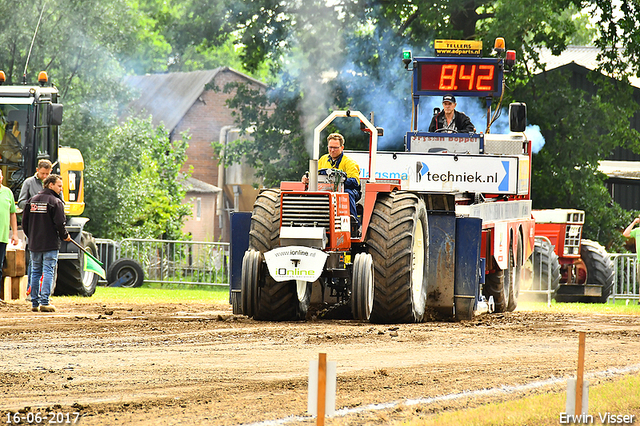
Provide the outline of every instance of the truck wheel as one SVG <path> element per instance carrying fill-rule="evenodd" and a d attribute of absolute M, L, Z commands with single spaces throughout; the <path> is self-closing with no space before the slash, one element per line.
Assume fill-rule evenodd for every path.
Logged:
<path fill-rule="evenodd" d="M 255 303 L 253 315 L 244 314 L 250 316 L 257 320 L 284 321 L 305 319 L 310 302 L 311 283 L 291 281 L 279 282 L 273 280 L 266 271 L 264 277 L 264 282 L 260 282 L 255 292 Z M 269 189 L 261 192 L 257 197 L 251 219 L 249 238 L 249 248 L 263 253 L 279 246 L 280 214 L 280 190 Z"/>
<path fill-rule="evenodd" d="M 56 295 L 79 295 L 89 297 L 94 294 L 98 280 L 98 275 L 92 272 L 84 271 L 84 257 L 82 252 L 80 251 L 78 259 L 72 260 L 62 260 L 58 262 L 58 274 L 56 282 Z M 81 245 L 96 258 L 98 253 L 93 237 L 88 233 L 83 231 L 81 237 Z"/>
<path fill-rule="evenodd" d="M 499 313 L 506 311 L 508 297 L 505 293 L 505 270 L 500 269 L 495 272 L 488 274 L 486 277 L 485 285 L 483 289 L 483 295 L 488 299 L 493 296 L 494 306 L 494 312 Z"/>
<path fill-rule="evenodd" d="M 614 268 L 609 255 L 606 251 L 603 246 L 596 242 L 591 240 L 581 240 L 581 248 L 580 252 L 581 258 L 585 265 L 587 272 L 586 283 L 593 284 L 598 284 L 602 286 L 602 293 L 600 298 L 585 298 L 581 301 L 585 302 L 606 303 L 608 298 L 612 294 L 613 286 Z"/>
<path fill-rule="evenodd" d="M 355 257 L 353 264 L 352 291 L 351 294 L 351 310 L 354 319 L 368 321 L 370 317 L 373 305 L 374 295 L 374 275 L 373 260 L 371 255 L 367 253 L 358 253 Z"/>
<path fill-rule="evenodd" d="M 425 202 L 412 193 L 396 192 L 389 194 L 379 194 L 372 215 L 365 242 L 369 246 L 374 268 L 374 300 L 370 320 L 379 323 L 397 323 L 418 322 L 423 319 L 426 300 L 426 281 L 428 274 L 428 226 Z"/>
<path fill-rule="evenodd" d="M 517 308 L 520 288 L 523 278 L 522 260 L 523 256 L 523 246 L 522 241 L 518 236 L 517 247 L 515 262 L 514 261 L 513 252 L 510 256 L 509 283 L 508 298 L 507 311 L 512 312 Z"/>
<path fill-rule="evenodd" d="M 144 279 L 144 272 L 142 266 L 137 262 L 131 259 L 121 258 L 112 263 L 109 267 L 106 276 L 109 284 L 113 283 L 117 281 L 128 273 L 131 273 L 131 278 L 127 281 L 121 284 L 120 287 L 130 288 L 134 288 L 142 286 Z"/>
<path fill-rule="evenodd" d="M 554 299 L 560 283 L 561 276 L 559 259 L 552 246 L 548 241 L 536 239 L 532 256 L 533 268 L 533 277 L 534 289 L 543 290 L 549 285 L 552 293 Z"/>

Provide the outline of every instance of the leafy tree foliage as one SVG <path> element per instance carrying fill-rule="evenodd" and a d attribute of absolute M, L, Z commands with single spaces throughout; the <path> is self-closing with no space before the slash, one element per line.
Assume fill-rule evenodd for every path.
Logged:
<path fill-rule="evenodd" d="M 545 145 L 533 158 L 532 200 L 535 208 L 573 208 L 587 211 L 583 237 L 598 240 L 612 250 L 622 250 L 623 239 L 618 230 L 627 226 L 631 213 L 625 212 L 613 201 L 604 183 L 606 176 L 597 171 L 599 160 L 606 158 L 621 141 L 638 141 L 638 133 L 629 127 L 628 118 L 637 107 L 632 100 L 630 86 L 594 74 L 594 86 L 601 89 L 593 96 L 588 92 L 571 88 L 566 74 L 553 73 L 541 75 L 519 90 L 518 95 L 528 99 L 529 119 L 539 125 L 546 141 Z"/>
<path fill-rule="evenodd" d="M 86 214 L 92 219 L 86 228 L 100 237 L 115 238 L 138 236 L 159 237 L 164 235 L 175 237 L 180 235 L 181 221 L 185 214 L 176 174 L 184 162 L 184 139 L 170 146 L 164 129 L 154 129 L 146 122 L 131 122 L 119 127 L 117 120 L 121 105 L 127 105 L 129 93 L 120 84 L 122 77 L 132 70 L 143 72 L 165 68 L 172 48 L 156 29 L 154 20 L 144 13 L 135 2 L 127 0 L 103 0 L 99 1 L 53 0 L 26 2 L 0 0 L 0 11 L 6 17 L 0 37 L 0 67 L 7 75 L 7 84 L 21 84 L 28 56 L 29 61 L 24 80 L 29 83 L 35 82 L 39 71 L 46 70 L 60 91 L 65 109 L 61 135 L 61 144 L 80 148 L 86 162 L 85 189 Z"/>
<path fill-rule="evenodd" d="M 636 73 L 640 62 L 637 55 L 640 38 L 636 3 L 622 1 L 623 18 L 615 14 L 610 2 L 599 0 L 547 0 L 531 3 L 484 0 L 438 0 L 429 3 L 369 0 L 332 5 L 319 0 L 305 3 L 260 1 L 230 5 L 232 20 L 245 47 L 243 58 L 245 66 L 250 69 L 268 59 L 287 77 L 266 96 L 262 116 L 254 112 L 246 93 L 241 91 L 233 105 L 245 104 L 239 123 L 255 125 L 255 135 L 261 135 L 263 125 L 271 134 L 285 137 L 267 139 L 273 155 L 289 143 L 289 131 L 298 135 L 307 134 L 332 109 L 376 110 L 376 125 L 383 124 L 388 149 L 402 149 L 402 132 L 409 129 L 410 97 L 407 75 L 399 65 L 402 48 L 412 48 L 415 55 L 432 55 L 432 41 L 437 38 L 482 40 L 488 56 L 496 36 L 507 39 L 508 49 L 516 49 L 520 64 L 509 77 L 509 85 L 503 105 L 509 103 L 513 94 L 529 105 L 530 123 L 539 125 L 547 141 L 544 149 L 534 158 L 533 197 L 537 208 L 567 207 L 587 210 L 586 236 L 617 247 L 621 240 L 616 230 L 624 226 L 626 215 L 611 199 L 604 185 L 604 176 L 597 172 L 598 160 L 605 158 L 617 146 L 636 147 L 637 134 L 629 129 L 629 117 L 635 112 L 629 95 L 606 79 L 593 82 L 598 89 L 596 97 L 568 87 L 566 82 L 532 82 L 532 78 L 543 68 L 538 53 L 542 46 L 559 55 L 571 42 L 591 40 L 604 51 L 602 70 L 606 76 L 622 79 L 629 73 Z M 242 150 L 227 149 L 228 160 L 238 160 L 242 154 L 258 169 L 272 167 L 268 159 L 253 160 L 268 142 L 262 136 L 238 144 Z M 273 167 L 267 183 L 272 184 L 288 175 L 283 167 Z M 587 25 L 586 16 L 597 16 L 601 31 L 597 32 Z M 295 174 L 300 175 L 305 155 L 298 155 L 293 163 L 300 167 Z M 619 41 L 624 41 L 624 50 L 611 49 Z M 287 121 L 275 121 L 275 117 L 288 117 Z M 289 116 L 299 116 L 298 125 Z M 281 102 L 284 93 L 288 102 Z"/>
<path fill-rule="evenodd" d="M 168 132 L 161 127 L 153 127 L 151 119 L 143 120 L 133 118 L 122 125 L 114 128 L 104 135 L 104 142 L 101 152 L 92 159 L 85 172 L 86 213 L 93 220 L 88 223 L 88 229 L 104 238 L 119 239 L 128 237 L 177 239 L 183 237 L 181 230 L 184 218 L 190 214 L 189 206 L 180 204 L 186 194 L 182 184 L 185 176 L 180 174 L 180 169 L 186 158 L 187 136 L 182 134 L 182 140 L 170 141 Z"/>

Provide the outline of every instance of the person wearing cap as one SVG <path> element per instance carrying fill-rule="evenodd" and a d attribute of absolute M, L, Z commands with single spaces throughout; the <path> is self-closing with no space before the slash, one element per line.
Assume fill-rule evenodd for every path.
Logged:
<path fill-rule="evenodd" d="M 454 96 L 450 94 L 443 96 L 442 106 L 443 104 L 443 110 L 434 115 L 429 128 L 429 132 L 471 133 L 475 133 L 475 127 L 468 116 L 461 112 L 455 110 L 456 105 L 456 100 Z"/>

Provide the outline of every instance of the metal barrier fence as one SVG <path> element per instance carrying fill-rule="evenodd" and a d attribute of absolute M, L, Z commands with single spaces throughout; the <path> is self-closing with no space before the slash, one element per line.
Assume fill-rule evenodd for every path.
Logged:
<path fill-rule="evenodd" d="M 107 271 L 115 260 L 122 258 L 132 259 L 140 263 L 145 273 L 145 282 L 156 283 L 188 284 L 228 286 L 230 282 L 229 243 L 170 240 L 136 239 L 126 239 L 120 242 L 106 239 L 96 239 L 98 257 Z M 611 253 L 611 258 L 614 268 L 614 287 L 610 300 L 623 299 L 640 300 L 640 284 L 638 280 L 639 265 L 636 254 Z M 520 291 L 524 293 L 545 295 L 547 302 L 551 303 L 552 295 L 551 282 L 552 274 L 546 272 L 550 265 L 543 265 L 543 256 L 536 260 L 532 260 L 533 269 L 537 274 L 544 270 L 545 279 L 533 280 L 531 288 Z M 554 247 L 546 237 L 536 237 L 536 241 L 548 243 L 549 252 L 546 258 L 551 259 Z M 99 281 L 104 284 L 106 280 Z"/>
<path fill-rule="evenodd" d="M 521 290 L 521 293 L 525 293 L 537 295 L 545 295 L 548 306 L 552 305 L 551 304 L 553 290 L 551 280 L 553 275 L 548 271 L 552 266 L 549 261 L 545 266 L 542 255 L 536 260 L 532 254 L 531 258 L 533 273 L 534 276 L 531 277 L 531 286 L 529 289 Z M 544 247 L 544 244 L 539 244 L 545 242 L 547 243 L 548 251 L 546 258 L 547 260 L 552 258 L 554 247 L 548 238 L 543 236 L 536 236 L 535 239 L 538 244 Z M 546 271 L 546 279 L 538 278 L 537 275 L 543 275 L 542 271 Z"/>
<path fill-rule="evenodd" d="M 96 239 L 96 243 L 100 260 L 104 263 L 106 271 L 116 259 L 126 258 L 134 260 L 140 264 L 145 274 L 144 282 L 151 283 L 192 284 L 203 285 L 228 286 L 230 282 L 229 273 L 229 243 L 220 243 L 193 241 L 142 239 L 125 239 L 118 243 L 112 240 Z"/>
<path fill-rule="evenodd" d="M 640 284 L 638 281 L 638 264 L 637 255 L 633 253 L 629 254 L 617 253 L 610 254 L 614 269 L 614 287 L 610 300 L 614 302 L 617 298 L 622 299 L 640 300 Z"/>

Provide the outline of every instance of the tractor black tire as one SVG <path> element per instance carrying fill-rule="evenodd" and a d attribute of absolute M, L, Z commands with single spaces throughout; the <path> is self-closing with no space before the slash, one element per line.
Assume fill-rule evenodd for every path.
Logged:
<path fill-rule="evenodd" d="M 305 319 L 310 303 L 311 283 L 291 281 L 278 282 L 273 279 L 265 269 L 263 277 L 259 283 L 255 293 L 255 308 L 252 315 L 244 314 L 257 320 L 276 321 L 292 321 Z M 249 248 L 263 253 L 279 246 L 280 216 L 280 190 L 274 189 L 268 189 L 261 192 L 257 197 L 251 219 L 249 238 Z"/>
<path fill-rule="evenodd" d="M 354 259 L 353 266 L 351 301 L 351 310 L 353 319 L 357 320 L 368 321 L 370 317 L 373 305 L 374 295 L 374 276 L 373 259 L 371 255 L 367 253 L 357 253 Z"/>
<path fill-rule="evenodd" d="M 144 279 L 144 272 L 142 266 L 137 262 L 131 259 L 121 258 L 113 262 L 108 268 L 106 276 L 109 284 L 113 283 L 129 272 L 133 277 L 121 285 L 121 287 L 130 288 L 134 288 L 142 286 Z"/>
<path fill-rule="evenodd" d="M 508 296 L 505 284 L 506 281 L 505 274 L 509 272 L 498 268 L 496 272 L 488 274 L 486 277 L 483 293 L 487 300 L 491 297 L 493 297 L 494 307 L 494 312 L 498 313 L 507 312 Z"/>
<path fill-rule="evenodd" d="M 532 256 L 533 270 L 533 285 L 536 290 L 541 290 L 546 289 L 547 283 L 550 287 L 552 297 L 554 299 L 560 284 L 561 275 L 559 259 L 552 246 L 548 241 L 536 239 Z"/>
<path fill-rule="evenodd" d="M 517 251 L 514 258 L 513 252 L 510 256 L 509 285 L 507 311 L 512 312 L 517 308 L 520 289 L 523 279 L 523 246 L 522 239 L 518 236 L 517 247 Z"/>
<path fill-rule="evenodd" d="M 388 194 L 378 194 L 365 240 L 373 259 L 374 271 L 374 301 L 370 321 L 377 323 L 404 323 L 419 322 L 423 320 L 425 310 L 428 270 L 428 245 L 429 239 L 428 224 L 425 203 L 413 193 L 403 192 L 395 192 Z"/>
<path fill-rule="evenodd" d="M 79 254 L 78 259 L 72 260 L 60 260 L 58 263 L 58 273 L 56 281 L 55 295 L 79 295 L 87 297 L 92 296 L 95 292 L 98 280 L 98 275 L 92 272 L 84 271 L 84 255 L 78 248 Z M 96 258 L 98 254 L 95 242 L 91 234 L 83 231 L 81 235 L 81 239 L 80 244 L 90 253 Z"/>
<path fill-rule="evenodd" d="M 262 253 L 251 249 L 246 251 L 243 259 L 241 281 L 241 305 L 242 313 L 249 317 L 253 317 L 256 311 L 257 294 L 258 288 L 261 278 Z"/>
<path fill-rule="evenodd" d="M 581 258 L 587 269 L 587 276 L 586 283 L 591 284 L 598 284 L 602 286 L 602 292 L 600 298 L 589 298 L 585 297 L 582 301 L 586 303 L 606 303 L 613 290 L 614 281 L 614 268 L 609 255 L 603 246 L 596 242 L 591 240 L 581 240 L 581 251 L 580 249 Z"/>
<path fill-rule="evenodd" d="M 249 249 L 253 249 L 263 253 L 279 246 L 280 216 L 280 190 L 272 189 L 267 189 L 260 192 L 255 202 L 251 220 L 249 239 Z"/>

